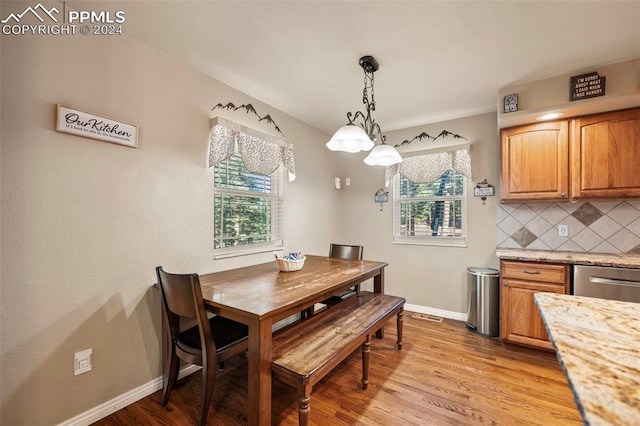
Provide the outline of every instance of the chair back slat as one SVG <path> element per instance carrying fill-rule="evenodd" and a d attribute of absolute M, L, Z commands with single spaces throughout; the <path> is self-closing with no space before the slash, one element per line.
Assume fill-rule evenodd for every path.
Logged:
<path fill-rule="evenodd" d="M 329 257 L 336 258 L 355 260 L 363 260 L 363 246 L 359 245 L 350 245 L 336 244 L 330 243 Z"/>

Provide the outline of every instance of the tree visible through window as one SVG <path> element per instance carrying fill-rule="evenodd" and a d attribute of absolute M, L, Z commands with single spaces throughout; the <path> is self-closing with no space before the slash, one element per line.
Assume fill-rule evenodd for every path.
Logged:
<path fill-rule="evenodd" d="M 437 181 L 428 183 L 414 183 L 399 173 L 396 177 L 396 187 L 394 193 L 394 241 L 429 244 L 466 245 L 466 187 L 467 179 L 461 174 L 453 170 L 447 170 Z"/>
<path fill-rule="evenodd" d="M 238 249 L 247 248 L 251 246 L 265 247 L 278 246 L 282 244 L 281 229 L 281 207 L 282 201 L 281 190 L 282 172 L 280 168 L 270 176 L 263 175 L 250 172 L 246 169 L 240 155 L 236 154 L 214 166 L 214 250 L 233 248 Z"/>

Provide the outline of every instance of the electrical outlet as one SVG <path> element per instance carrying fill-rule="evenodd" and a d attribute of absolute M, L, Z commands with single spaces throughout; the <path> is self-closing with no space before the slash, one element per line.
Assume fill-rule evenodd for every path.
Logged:
<path fill-rule="evenodd" d="M 562 237 L 568 237 L 569 235 L 568 225 L 558 225 L 558 235 Z"/>
<path fill-rule="evenodd" d="M 74 353 L 74 376 L 85 373 L 92 370 L 92 348 L 91 348 L 78 352 Z"/>

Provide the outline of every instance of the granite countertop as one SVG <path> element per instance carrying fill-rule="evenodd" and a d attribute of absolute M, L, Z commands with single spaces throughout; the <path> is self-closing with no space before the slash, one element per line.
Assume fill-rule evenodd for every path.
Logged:
<path fill-rule="evenodd" d="M 585 265 L 604 266 L 634 268 L 640 268 L 640 255 L 626 254 L 612 254 L 592 253 L 570 252 L 517 249 L 496 249 L 496 256 L 501 259 L 544 262 L 578 264 Z"/>
<path fill-rule="evenodd" d="M 640 318 L 639 314 L 640 304 L 636 303 L 548 293 L 536 293 L 534 297 L 539 310 L 557 354 L 558 359 L 566 375 L 585 425 L 640 425 Z"/>

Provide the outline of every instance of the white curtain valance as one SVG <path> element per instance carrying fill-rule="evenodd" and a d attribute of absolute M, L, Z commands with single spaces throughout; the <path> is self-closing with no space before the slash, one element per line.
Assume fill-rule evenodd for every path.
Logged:
<path fill-rule="evenodd" d="M 288 180 L 292 181 L 296 178 L 295 169 L 295 162 L 292 144 L 245 127 L 219 117 L 214 117 L 211 121 L 211 126 L 209 144 L 209 157 L 208 166 L 212 167 L 216 164 L 229 158 L 235 153 L 239 153 L 245 166 L 250 172 L 265 175 L 270 175 L 282 164 L 288 173 Z"/>
<path fill-rule="evenodd" d="M 471 180 L 472 179 L 470 149 L 470 145 L 463 145 L 465 146 L 445 147 L 436 150 L 432 150 L 427 153 L 403 157 L 403 162 L 387 167 L 385 175 L 386 186 L 398 172 L 411 181 L 417 183 L 426 183 L 433 182 L 439 179 L 442 174 L 448 170 L 453 169 Z"/>

